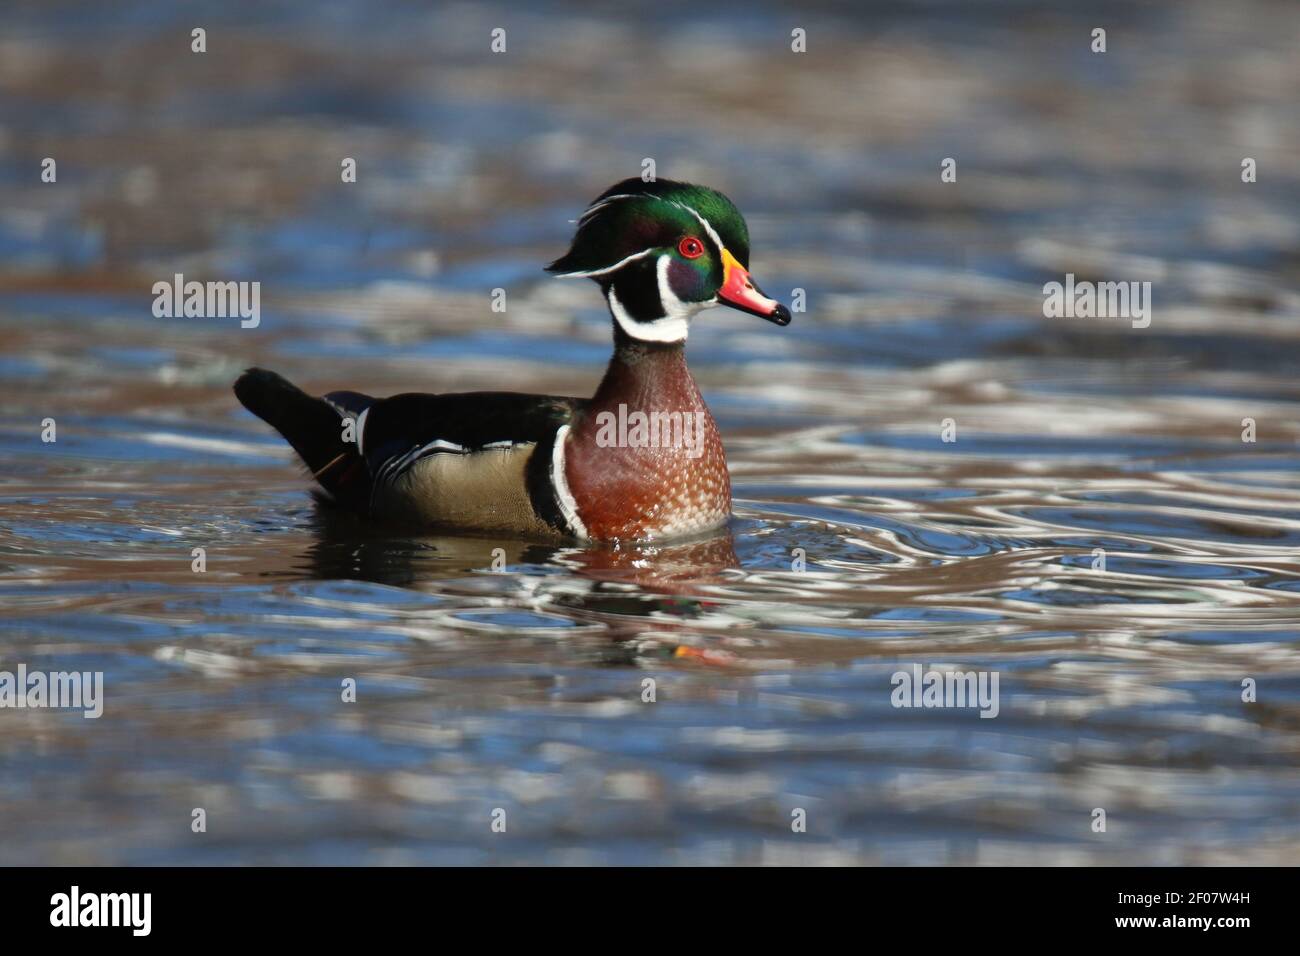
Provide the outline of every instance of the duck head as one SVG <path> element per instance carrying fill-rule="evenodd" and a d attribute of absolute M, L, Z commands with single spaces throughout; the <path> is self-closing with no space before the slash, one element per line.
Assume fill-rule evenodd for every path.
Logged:
<path fill-rule="evenodd" d="M 783 326 L 791 321 L 789 309 L 763 293 L 748 274 L 749 240 L 746 223 L 735 205 L 723 194 L 702 186 L 662 179 L 651 183 L 634 177 L 608 188 L 582 215 L 569 252 L 545 268 L 558 277 L 589 277 L 600 284 L 618 329 L 632 339 L 645 342 L 674 343 L 686 340 L 691 315 L 713 305 L 727 305 Z"/>

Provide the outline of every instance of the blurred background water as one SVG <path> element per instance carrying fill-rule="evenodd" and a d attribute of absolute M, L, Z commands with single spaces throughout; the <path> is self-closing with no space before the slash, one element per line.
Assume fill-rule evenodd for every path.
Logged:
<path fill-rule="evenodd" d="M 0 61 L 0 668 L 103 670 L 105 715 L 0 710 L 0 863 L 1295 863 L 1300 856 L 1300 162 L 1300 9 L 1290 2 L 1045 5 L 1018 2 L 651 4 L 634 6 L 294 2 L 193 4 L 50 2 L 5 5 Z M 783 301 L 802 287 L 809 306 L 786 331 L 719 309 L 694 323 L 690 362 L 725 435 L 737 502 L 730 533 L 707 542 L 612 551 L 363 529 L 316 511 L 286 446 L 235 402 L 228 385 L 248 364 L 271 366 L 308 389 L 592 391 L 609 352 L 609 322 L 594 286 L 544 278 L 587 200 L 649 158 L 659 173 L 727 191 L 749 218 L 755 277 Z M 890 675 L 915 663 L 999 673 L 1001 714 L 892 708 Z M 262 282 L 262 321 L 153 318 L 151 285 L 174 275 Z M 1065 276 L 1153 283 L 1153 321 L 1043 318 L 1042 285 Z M 57 159 L 57 184 L 39 181 L 42 158 Z M 207 29 L 207 53 L 190 52 L 192 28 Z M 943 158 L 957 160 L 957 183 L 939 182 Z M 1107 29 L 1107 53 L 1090 51 L 1092 28 Z M 1258 183 L 1241 182 L 1242 158 L 1257 160 Z M 357 160 L 357 183 L 341 183 L 342 158 Z M 807 53 L 790 52 L 793 28 L 807 30 Z M 207 810 L 207 833 L 190 832 L 194 807 Z M 57 420 L 57 443 L 40 441 L 42 419 Z M 508 290 L 507 313 L 490 311 L 495 287 Z M 791 832 L 792 809 L 807 811 L 807 833 Z"/>

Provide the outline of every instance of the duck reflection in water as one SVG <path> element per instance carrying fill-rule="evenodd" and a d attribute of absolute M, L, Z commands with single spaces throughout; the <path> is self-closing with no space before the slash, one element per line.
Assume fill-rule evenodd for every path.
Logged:
<path fill-rule="evenodd" d="M 527 593 L 526 601 L 578 616 L 597 616 L 609 626 L 615 643 L 644 638 L 647 616 L 653 615 L 667 627 L 686 625 L 717 610 L 711 589 L 727 581 L 740 566 L 729 527 L 695 539 L 666 542 L 627 542 L 579 547 L 496 537 L 427 533 L 395 533 L 328 506 L 317 506 L 313 521 L 315 536 L 301 569 L 317 579 L 362 581 L 423 591 L 445 590 L 448 579 L 493 572 L 512 576 Z M 662 632 L 653 656 L 707 657 Z"/>

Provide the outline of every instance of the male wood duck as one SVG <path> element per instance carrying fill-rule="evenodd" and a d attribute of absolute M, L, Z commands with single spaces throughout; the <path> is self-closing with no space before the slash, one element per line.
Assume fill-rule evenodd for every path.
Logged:
<path fill-rule="evenodd" d="M 588 277 L 599 284 L 613 318 L 614 355 L 592 399 L 491 392 L 434 395 L 410 393 L 379 399 L 346 390 L 312 398 L 272 371 L 251 368 L 236 381 L 234 391 L 244 406 L 276 428 L 299 454 L 329 501 L 368 517 L 457 530 L 598 541 L 663 539 L 709 531 L 728 521 L 731 503 L 729 475 L 719 432 L 686 365 L 684 350 L 692 315 L 720 303 L 785 326 L 791 320 L 789 309 L 760 292 L 748 273 L 749 241 L 746 223 L 732 202 L 716 190 L 681 182 L 632 178 L 610 187 L 582 214 L 569 252 L 545 268 L 557 277 Z"/>

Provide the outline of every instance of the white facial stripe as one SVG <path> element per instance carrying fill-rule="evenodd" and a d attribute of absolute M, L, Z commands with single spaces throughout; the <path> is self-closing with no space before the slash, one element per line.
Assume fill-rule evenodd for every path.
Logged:
<path fill-rule="evenodd" d="M 611 266 L 593 270 L 562 273 L 555 274 L 555 278 L 595 277 L 616 271 L 631 262 L 652 254 L 656 250 L 649 248 L 628 256 Z"/>
<path fill-rule="evenodd" d="M 617 194 L 606 197 L 588 208 L 578 222 L 579 228 L 602 209 L 615 201 L 639 198 L 664 201 L 688 212 L 699 222 L 720 253 L 726 248 L 720 236 L 705 217 L 692 207 L 675 199 L 647 194 Z M 653 254 L 657 249 L 647 248 L 626 257 L 613 265 L 597 269 L 554 274 L 556 278 L 598 277 L 616 272 L 632 262 Z M 673 303 L 682 304 L 668 289 L 662 275 L 665 267 L 661 258 L 658 265 L 661 300 L 669 317 L 674 317 Z M 691 307 L 690 312 L 699 310 Z"/>
<path fill-rule="evenodd" d="M 672 201 L 673 204 L 691 213 L 700 223 L 714 243 L 719 253 L 726 248 L 720 237 L 705 217 L 704 217 L 693 208 L 683 203 Z"/>
<path fill-rule="evenodd" d="M 702 304 L 680 300 L 673 291 L 669 279 L 669 268 L 671 264 L 671 255 L 661 255 L 657 261 L 656 269 L 658 290 L 662 307 L 666 317 L 687 319 L 701 309 Z"/>
<path fill-rule="evenodd" d="M 588 208 L 579 220 L 580 225 L 589 219 L 606 206 L 616 201 L 626 199 L 637 198 L 636 194 L 617 194 L 612 196 L 608 196 Z"/>
<path fill-rule="evenodd" d="M 631 316 L 619 300 L 612 285 L 608 293 L 609 307 L 619 325 L 628 336 L 636 340 L 663 343 L 674 343 L 687 340 L 689 328 L 687 317 L 680 314 L 667 316 L 648 321 L 638 321 Z"/>
<path fill-rule="evenodd" d="M 692 207 L 675 199 L 647 194 L 618 194 L 606 197 L 586 210 L 579 221 L 580 226 L 606 206 L 616 201 L 638 198 L 653 199 L 667 202 L 690 213 L 700 223 L 719 251 L 726 248 L 720 236 L 705 217 Z M 571 273 L 563 275 L 597 275 L 618 267 L 614 266 L 607 270 L 601 270 L 588 273 Z M 637 255 L 643 255 L 651 250 L 647 250 Z"/>
<path fill-rule="evenodd" d="M 578 514 L 576 502 L 567 483 L 565 472 L 565 443 L 571 426 L 567 424 L 559 428 L 556 434 L 552 451 L 551 478 L 561 513 L 572 532 L 581 539 L 588 539 L 588 533 L 583 522 Z"/>

